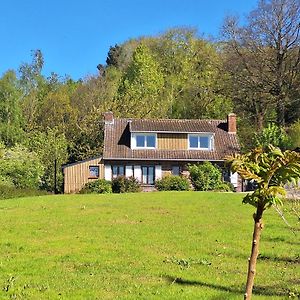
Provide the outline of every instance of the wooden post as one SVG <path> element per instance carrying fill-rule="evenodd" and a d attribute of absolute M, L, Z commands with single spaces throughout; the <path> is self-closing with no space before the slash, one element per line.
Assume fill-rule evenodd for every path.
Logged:
<path fill-rule="evenodd" d="M 58 193 L 57 188 L 57 160 L 55 156 L 54 163 L 54 193 L 56 194 Z"/>

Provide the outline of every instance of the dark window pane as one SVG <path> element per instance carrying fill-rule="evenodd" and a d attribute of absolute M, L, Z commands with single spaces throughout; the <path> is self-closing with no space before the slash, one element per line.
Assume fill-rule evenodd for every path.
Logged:
<path fill-rule="evenodd" d="M 178 166 L 173 166 L 172 169 L 172 175 L 180 175 L 180 167 Z"/>
<path fill-rule="evenodd" d="M 208 137 L 200 136 L 200 148 L 209 148 L 209 139 Z"/>
<path fill-rule="evenodd" d="M 141 135 L 137 135 L 136 138 L 136 146 L 139 147 L 145 147 L 145 136 Z"/>
<path fill-rule="evenodd" d="M 154 167 L 149 167 L 148 170 L 148 184 L 154 184 Z"/>
<path fill-rule="evenodd" d="M 150 136 L 146 136 L 147 142 L 147 147 L 155 147 L 155 135 L 148 135 Z"/>
<path fill-rule="evenodd" d="M 113 178 L 114 178 L 118 176 L 118 166 L 113 166 L 112 169 L 112 174 Z"/>
<path fill-rule="evenodd" d="M 147 167 L 142 167 L 142 183 L 147 184 L 147 179 L 148 171 L 147 173 L 148 169 Z"/>
<path fill-rule="evenodd" d="M 124 168 L 124 166 L 119 166 L 119 172 L 118 176 L 122 176 L 125 175 Z"/>
<path fill-rule="evenodd" d="M 190 136 L 189 139 L 189 147 L 192 148 L 198 148 L 198 136 Z"/>

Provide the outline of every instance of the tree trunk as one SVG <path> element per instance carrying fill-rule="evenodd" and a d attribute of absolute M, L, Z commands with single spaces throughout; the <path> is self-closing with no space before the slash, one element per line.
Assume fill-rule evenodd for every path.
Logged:
<path fill-rule="evenodd" d="M 256 271 L 256 267 L 257 259 L 259 252 L 259 244 L 261 232 L 263 227 L 262 220 L 263 208 L 259 206 L 257 208 L 256 214 L 254 214 L 254 228 L 252 244 L 251 257 L 249 258 L 248 273 L 246 287 L 246 291 L 244 297 L 245 300 L 247 300 L 251 299 L 252 295 L 252 291 L 254 283 L 254 279 Z"/>

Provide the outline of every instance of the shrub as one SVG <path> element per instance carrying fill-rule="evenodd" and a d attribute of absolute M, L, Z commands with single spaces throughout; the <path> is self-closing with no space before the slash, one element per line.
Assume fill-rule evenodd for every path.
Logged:
<path fill-rule="evenodd" d="M 189 190 L 190 183 L 187 177 L 182 176 L 168 175 L 159 180 L 156 180 L 155 187 L 160 191 L 176 190 L 177 191 L 185 191 Z"/>
<path fill-rule="evenodd" d="M 291 125 L 288 131 L 290 137 L 291 139 L 293 149 L 294 148 L 300 147 L 300 118 L 299 120 L 295 122 L 295 123 Z"/>
<path fill-rule="evenodd" d="M 188 166 L 188 170 L 190 174 L 190 178 L 193 186 L 195 190 L 199 191 L 218 190 L 218 189 L 223 182 L 222 179 L 222 174 L 220 170 L 209 162 L 205 162 L 202 164 L 198 164 L 190 165 Z"/>
<path fill-rule="evenodd" d="M 135 192 L 139 192 L 141 189 L 140 184 L 136 178 L 132 177 L 118 176 L 118 177 L 113 179 L 112 182 L 112 189 L 113 193 L 122 193 Z"/>
<path fill-rule="evenodd" d="M 95 194 L 111 193 L 112 191 L 112 186 L 111 182 L 104 179 L 100 179 L 86 183 L 84 187 L 81 189 L 79 193 L 82 194 L 97 193 Z"/>
<path fill-rule="evenodd" d="M 223 182 L 219 184 L 219 185 L 215 190 L 215 191 L 230 192 L 235 191 L 235 189 L 233 185 L 231 184 L 233 183 L 223 181 Z"/>
<path fill-rule="evenodd" d="M 278 147 L 281 149 L 288 149 L 290 148 L 292 143 L 291 139 L 286 133 L 283 127 L 278 126 L 273 123 L 269 123 L 267 127 L 262 130 L 263 131 L 254 135 L 254 142 L 255 146 L 260 146 L 264 148 L 268 147 L 270 143 L 271 144 L 276 147 Z"/>
<path fill-rule="evenodd" d="M 18 145 L 13 148 L 8 149 L 2 148 L 0 163 L 0 180 L 6 182 L 12 183 L 16 188 L 31 189 L 38 189 L 41 181 L 41 178 L 44 172 L 44 169 L 39 160 L 37 156 L 34 152 L 30 152 L 27 148 Z"/>
<path fill-rule="evenodd" d="M 2 184 L 0 184 L 0 200 L 12 198 L 27 197 L 37 196 L 49 194 L 45 191 L 36 189 L 25 188 L 27 189 L 16 188 L 13 186 L 6 185 Z"/>

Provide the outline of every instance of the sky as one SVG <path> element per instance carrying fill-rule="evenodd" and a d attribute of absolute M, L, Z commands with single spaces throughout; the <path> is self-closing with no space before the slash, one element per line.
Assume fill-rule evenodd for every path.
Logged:
<path fill-rule="evenodd" d="M 104 64 L 110 46 L 122 43 L 131 38 L 160 34 L 173 27 L 191 27 L 197 29 L 199 33 L 205 36 L 218 36 L 225 15 L 236 14 L 243 16 L 256 6 L 257 0 L 122 0 L 9 0 L 0 0 L 0 76 L 9 69 L 17 70 L 20 65 L 25 62 L 31 62 L 31 51 L 39 48 L 42 52 L 45 60 L 43 74 L 48 77 L 52 71 L 63 77 L 67 75 L 74 79 L 84 78 L 97 73 L 96 67 L 99 63 Z"/>

